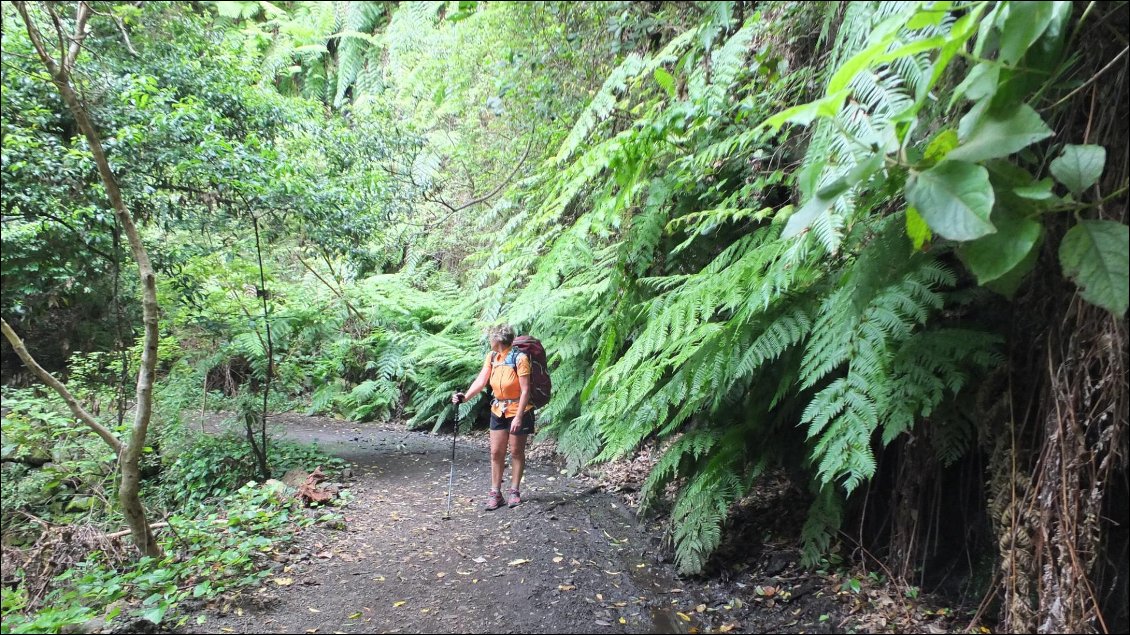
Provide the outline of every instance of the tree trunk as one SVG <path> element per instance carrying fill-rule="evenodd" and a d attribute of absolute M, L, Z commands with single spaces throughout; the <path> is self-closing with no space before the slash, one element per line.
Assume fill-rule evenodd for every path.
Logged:
<path fill-rule="evenodd" d="M 122 509 L 136 545 L 144 555 L 157 556 L 162 552 L 154 539 L 138 494 L 140 481 L 139 464 L 152 412 L 152 393 L 158 341 L 158 310 L 154 272 L 132 216 L 124 204 L 116 179 L 110 167 L 95 127 L 71 84 L 71 71 L 86 35 L 86 24 L 92 11 L 85 1 L 79 3 L 76 19 L 76 31 L 72 37 L 63 32 L 61 22 L 51 6 L 45 7 L 55 25 L 60 43 L 69 41 L 70 45 L 64 58 L 56 62 L 47 51 L 38 28 L 29 15 L 26 3 L 20 2 L 16 4 L 35 48 L 88 143 L 115 214 L 128 239 L 133 256 L 138 266 L 142 290 L 143 319 L 145 336 L 136 390 L 136 415 L 129 439 L 118 458 L 122 477 L 119 492 Z"/>

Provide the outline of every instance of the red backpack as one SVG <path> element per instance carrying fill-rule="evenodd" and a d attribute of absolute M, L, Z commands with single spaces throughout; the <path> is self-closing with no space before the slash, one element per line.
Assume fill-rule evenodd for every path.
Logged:
<path fill-rule="evenodd" d="M 549 402 L 552 388 L 551 381 L 548 369 L 546 352 L 540 341 L 530 335 L 523 335 L 514 339 L 511 350 L 504 362 L 516 370 L 518 353 L 524 354 L 529 358 L 531 371 L 530 380 L 530 402 L 537 408 L 542 408 Z"/>

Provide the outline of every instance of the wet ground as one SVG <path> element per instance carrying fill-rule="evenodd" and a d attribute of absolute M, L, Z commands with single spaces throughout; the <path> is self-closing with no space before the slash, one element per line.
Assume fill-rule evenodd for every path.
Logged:
<path fill-rule="evenodd" d="M 943 615 L 903 602 L 892 588 L 866 586 L 849 592 L 832 576 L 801 571 L 791 517 L 803 520 L 803 505 L 789 504 L 789 488 L 765 488 L 763 505 L 746 523 L 759 538 L 725 542 L 707 576 L 683 579 L 675 572 L 660 524 L 640 523 L 621 497 L 604 491 L 592 478 L 567 476 L 551 458 L 528 461 L 521 506 L 484 511 L 490 469 L 485 432 L 457 439 L 450 517 L 446 509 L 452 450 L 452 437 L 409 431 L 390 425 L 365 424 L 285 414 L 275 420 L 283 437 L 316 445 L 352 463 L 342 528 L 317 527 L 301 531 L 287 554 L 278 555 L 264 587 L 228 602 L 196 609 L 185 632 L 350 633 L 370 632 L 433 633 L 633 633 L 899 631 L 945 632 L 956 626 Z M 531 455 L 552 457 L 533 441 Z"/>

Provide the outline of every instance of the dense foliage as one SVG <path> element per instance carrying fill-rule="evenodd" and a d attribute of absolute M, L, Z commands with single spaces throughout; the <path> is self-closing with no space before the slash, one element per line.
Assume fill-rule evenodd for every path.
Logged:
<path fill-rule="evenodd" d="M 817 565 L 835 549 L 848 518 L 865 527 L 872 486 L 892 500 L 868 545 L 902 575 L 927 579 L 926 563 L 940 559 L 941 499 L 914 498 L 962 473 L 978 520 L 948 559 L 994 560 L 1004 573 L 1048 580 L 1034 595 L 1011 585 L 1002 614 L 1008 628 L 1092 626 L 1127 588 L 1111 583 L 1051 618 L 1041 597 L 1067 585 L 1118 578 L 1117 564 L 1067 562 L 1067 553 L 1093 553 L 1111 537 L 1100 516 L 1125 517 L 1107 483 L 1125 479 L 1127 252 L 1124 56 L 1095 34 L 1127 12 L 1059 2 L 713 3 L 227 2 L 107 4 L 80 65 L 80 83 L 126 197 L 143 224 L 159 275 L 162 338 L 154 474 L 193 488 L 150 494 L 171 512 L 234 491 L 260 471 L 248 449 L 188 432 L 208 409 L 237 413 L 241 421 L 288 410 L 438 429 L 455 415 L 447 396 L 469 384 L 481 360 L 483 327 L 503 320 L 539 337 L 549 350 L 555 395 L 540 420 L 574 471 L 628 456 L 647 443 L 662 448 L 642 491 L 645 510 L 667 517 L 677 562 L 685 574 L 706 571 L 739 503 L 769 471 L 783 470 L 807 493 L 808 520 L 801 533 L 806 564 Z M 18 18 L 4 3 L 2 132 L 4 312 L 43 364 L 62 373 L 84 401 L 107 412 L 126 410 L 124 376 L 137 366 L 135 276 L 82 139 L 36 61 Z M 115 521 L 105 496 L 109 458 L 37 394 L 4 394 L 4 532 L 28 532 L 15 511 Z M 1073 435 L 1092 464 L 1054 514 L 1068 524 L 1018 518 L 1044 485 L 1022 466 L 1050 470 L 1044 449 Z M 1060 376 L 1075 362 L 1087 366 L 1079 389 L 1043 390 L 1034 376 Z M 1044 430 L 1060 411 L 1077 415 L 1071 434 Z M 209 461 L 219 452 L 247 470 L 220 476 Z M 275 445 L 271 469 L 302 460 L 295 449 Z M 1055 552 L 1032 555 L 1030 534 L 1043 532 Z M 4 378 L 19 380 L 16 359 L 4 348 Z M 91 572 L 67 593 L 104 579 Z"/>

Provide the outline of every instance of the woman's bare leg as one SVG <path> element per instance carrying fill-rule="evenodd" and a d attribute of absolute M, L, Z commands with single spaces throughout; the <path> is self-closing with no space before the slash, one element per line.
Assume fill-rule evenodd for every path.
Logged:
<path fill-rule="evenodd" d="M 496 491 L 500 490 L 503 477 L 507 447 L 507 441 L 510 436 L 508 430 L 490 430 L 490 437 L 491 480 L 492 490 Z"/>
<path fill-rule="evenodd" d="M 525 450 L 527 443 L 528 435 L 524 434 L 514 434 L 510 436 L 509 441 L 511 460 L 511 483 L 513 488 L 520 490 L 520 486 L 524 471 L 525 454 Z"/>

